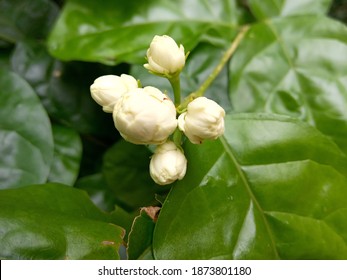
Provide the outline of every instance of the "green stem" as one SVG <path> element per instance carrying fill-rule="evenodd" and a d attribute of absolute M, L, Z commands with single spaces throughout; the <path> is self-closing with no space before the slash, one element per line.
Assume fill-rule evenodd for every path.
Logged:
<path fill-rule="evenodd" d="M 189 103 L 190 102 L 195 98 L 203 96 L 208 87 L 209 87 L 219 74 L 225 65 L 229 60 L 236 50 L 245 35 L 249 28 L 250 27 L 246 25 L 241 27 L 240 31 L 237 35 L 235 39 L 227 50 L 222 57 L 220 61 L 208 77 L 202 84 L 197 91 L 194 92 L 189 95 L 177 109 L 178 113 L 180 113 L 184 111 Z"/>
<path fill-rule="evenodd" d="M 176 107 L 180 105 L 181 101 L 181 96 L 180 79 L 179 74 L 178 74 L 168 79 L 173 89 L 174 95 L 174 103 Z"/>

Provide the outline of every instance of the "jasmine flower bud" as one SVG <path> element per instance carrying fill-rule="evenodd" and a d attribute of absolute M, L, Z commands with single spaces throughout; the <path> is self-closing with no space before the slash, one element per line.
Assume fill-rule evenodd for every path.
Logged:
<path fill-rule="evenodd" d="M 103 111 L 110 113 L 112 112 L 115 105 L 122 95 L 130 90 L 138 88 L 138 85 L 136 79 L 130 75 L 122 74 L 121 76 L 111 75 L 107 75 L 97 78 L 94 82 L 90 87 L 91 95 L 96 102 L 103 107 Z"/>
<path fill-rule="evenodd" d="M 214 101 L 209 99 L 205 97 L 198 97 L 188 104 L 187 111 L 179 116 L 178 121 L 178 126 L 181 131 L 183 131 L 190 141 L 195 144 L 201 144 L 203 140 L 208 139 L 216 139 L 224 133 L 224 120 L 225 112 L 223 108 Z"/>
<path fill-rule="evenodd" d="M 151 42 L 150 47 L 147 51 L 147 57 L 148 63 L 144 65 L 146 69 L 155 74 L 168 77 L 176 75 L 181 71 L 185 64 L 185 58 L 184 48 L 182 45 L 178 46 L 174 40 L 170 37 L 166 35 L 160 36 L 156 35 Z"/>
<path fill-rule="evenodd" d="M 135 144 L 163 144 L 169 136 L 173 133 L 177 126 L 176 111 L 175 106 L 168 96 L 164 94 L 158 89 L 154 87 L 148 86 L 149 87 L 135 89 L 124 94 L 116 105 L 113 112 L 113 119 L 116 127 L 124 139 Z"/>
<path fill-rule="evenodd" d="M 187 160 L 181 150 L 177 148 L 175 144 L 170 141 L 168 141 L 163 144 L 157 147 L 154 154 L 151 159 L 150 164 L 150 175 L 155 182 L 160 185 L 166 185 L 172 183 L 177 180 L 181 180 L 185 176 L 187 167 Z"/>

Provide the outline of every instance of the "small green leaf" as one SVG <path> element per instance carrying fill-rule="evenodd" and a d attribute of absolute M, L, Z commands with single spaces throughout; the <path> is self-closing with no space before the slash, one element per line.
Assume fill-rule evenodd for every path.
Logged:
<path fill-rule="evenodd" d="M 151 205 L 156 202 L 155 198 L 155 194 L 164 192 L 168 190 L 168 187 L 159 186 L 154 183 L 149 174 L 149 164 L 151 153 L 145 146 L 131 144 L 125 141 L 121 140 L 109 149 L 104 155 L 103 172 L 104 177 L 108 186 L 112 191 L 117 203 L 125 209 L 131 211 L 140 207 Z"/>
<path fill-rule="evenodd" d="M 48 45 L 50 52 L 56 57 L 63 60 L 97 61 L 107 64 L 114 64 L 122 62 L 143 63 L 146 51 L 154 35 L 161 35 L 166 34 L 171 36 L 179 43 L 184 45 L 187 50 L 192 50 L 200 41 L 207 40 L 219 45 L 224 44 L 233 38 L 235 27 L 238 23 L 238 9 L 234 0 L 224 0 L 211 2 L 207 0 L 193 0 L 189 1 L 183 0 L 136 1 L 108 0 L 103 1 L 102 5 L 94 0 L 71 0 L 66 3 L 60 16 L 49 38 Z"/>
<path fill-rule="evenodd" d="M 232 60 L 230 67 L 230 97 L 235 112 L 267 112 L 287 115 L 299 118 L 311 124 L 330 137 L 347 153 L 347 55 L 347 29 L 345 25 L 325 17 L 309 16 L 296 16 L 298 17 L 273 19 L 252 26 L 239 47 Z"/>
<path fill-rule="evenodd" d="M 0 0 L 0 38 L 9 42 L 16 42 L 28 38 L 33 38 L 42 39 L 47 36 L 58 14 L 59 10 L 57 6 L 53 1 L 45 0 Z"/>
<path fill-rule="evenodd" d="M 160 209 L 159 207 L 146 207 L 141 209 L 140 215 L 136 217 L 133 223 L 129 237 L 127 250 L 128 254 L 128 257 L 130 260 L 143 259 L 151 259 L 152 253 L 151 254 L 152 249 L 152 245 L 153 233 L 158 213 Z"/>
<path fill-rule="evenodd" d="M 347 159 L 334 143 L 312 127 L 295 119 L 277 115 L 255 114 L 236 114 L 226 116 L 226 131 L 224 136 L 215 141 L 207 141 L 201 145 L 186 144 L 185 151 L 188 161 L 188 171 L 186 177 L 172 188 L 161 210 L 154 230 L 153 245 L 155 259 L 347 259 L 347 236 L 345 230 L 347 226 L 347 178 L 341 174 L 346 174 Z"/>
<path fill-rule="evenodd" d="M 95 207 L 84 192 L 61 184 L 50 183 L 43 185 L 35 185 L 9 190 L 0 190 L 0 258 L 13 259 L 119 259 L 118 250 L 124 234 L 124 230 L 111 222 L 111 216 L 104 213 Z"/>
<path fill-rule="evenodd" d="M 298 15 L 307 15 L 311 14 L 315 15 L 320 14 L 325 14 L 327 13 L 332 2 L 332 0 L 249 0 L 249 5 L 251 10 L 255 16 L 259 19 L 265 19 L 273 17 L 278 17 Z"/>
<path fill-rule="evenodd" d="M 18 187 L 29 184 L 33 184 L 44 183 L 48 177 L 49 171 L 53 157 L 53 142 L 51 126 L 49 119 L 36 94 L 32 89 L 22 78 L 15 74 L 2 69 L 0 69 L 0 152 L 0 189 Z"/>
<path fill-rule="evenodd" d="M 82 146 L 80 138 L 76 131 L 70 128 L 65 127 L 60 125 L 52 125 L 53 132 L 54 144 L 54 157 L 48 179 L 49 182 L 55 182 L 62 183 L 68 185 L 73 185 L 78 175 L 80 164 L 81 157 L 82 153 Z"/>

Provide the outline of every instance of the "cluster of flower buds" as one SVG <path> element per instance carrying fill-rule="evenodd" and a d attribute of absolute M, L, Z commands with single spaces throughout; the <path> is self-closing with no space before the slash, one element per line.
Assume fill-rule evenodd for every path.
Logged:
<path fill-rule="evenodd" d="M 111 75 L 102 76 L 96 79 L 90 88 L 92 98 L 102 107 L 105 112 L 112 113 L 115 126 L 125 140 L 134 144 L 141 144 L 146 145 L 153 144 L 157 146 L 150 162 L 150 175 L 155 182 L 160 185 L 169 184 L 184 177 L 187 169 L 187 160 L 179 143 L 169 140 L 174 132 L 184 133 L 193 144 L 200 144 L 207 139 L 216 139 L 224 133 L 224 120 L 225 110 L 215 102 L 204 97 L 199 97 L 191 101 L 184 112 L 178 116 L 175 105 L 167 95 L 155 87 L 149 86 L 142 88 L 136 79 L 130 75 L 122 74 L 121 76 Z M 182 45 L 178 46 L 170 36 L 154 36 L 147 53 L 148 63 L 143 66 L 152 73 L 167 78 L 178 77 L 185 64 L 186 56 Z"/>

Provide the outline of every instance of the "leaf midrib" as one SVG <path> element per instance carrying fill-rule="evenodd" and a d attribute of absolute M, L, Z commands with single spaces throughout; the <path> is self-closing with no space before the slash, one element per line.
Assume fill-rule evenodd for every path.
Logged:
<path fill-rule="evenodd" d="M 223 135 L 220 139 L 220 140 L 224 148 L 226 153 L 232 161 L 235 166 L 237 171 L 246 190 L 249 195 L 250 198 L 253 202 L 255 206 L 259 211 L 260 215 L 262 219 L 271 242 L 272 247 L 274 254 L 275 252 L 276 259 L 280 259 L 276 246 L 275 241 L 275 239 L 271 231 L 270 226 L 264 214 L 264 211 L 253 193 L 251 188 L 243 171 L 242 170 L 241 166 L 234 155 L 230 146 L 226 140 L 224 136 Z"/>

